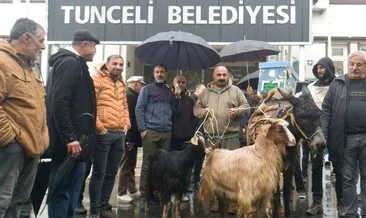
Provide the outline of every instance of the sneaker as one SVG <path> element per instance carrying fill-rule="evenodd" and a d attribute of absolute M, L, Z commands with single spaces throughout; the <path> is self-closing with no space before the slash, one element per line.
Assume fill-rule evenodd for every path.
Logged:
<path fill-rule="evenodd" d="M 337 205 L 338 217 L 341 218 L 345 218 L 346 216 L 344 201 L 342 200 L 338 200 Z"/>
<path fill-rule="evenodd" d="M 139 198 L 141 194 L 140 191 L 137 191 L 133 193 L 127 192 L 127 193 L 129 196 L 130 197 L 133 199 L 135 199 Z"/>
<path fill-rule="evenodd" d="M 298 190 L 298 198 L 304 200 L 305 200 L 307 196 L 306 195 L 305 191 L 304 190 L 300 190 L 299 192 Z"/>
<path fill-rule="evenodd" d="M 320 199 L 314 199 L 314 200 L 310 208 L 306 211 L 306 215 L 313 216 L 323 213 L 322 200 Z"/>
<path fill-rule="evenodd" d="M 111 210 L 105 210 L 100 213 L 100 218 L 118 218 L 117 214 Z"/>
<path fill-rule="evenodd" d="M 189 202 L 190 200 L 189 196 L 187 194 L 183 194 L 182 198 L 181 199 L 182 202 Z"/>
<path fill-rule="evenodd" d="M 125 194 L 121 196 L 118 195 L 117 197 L 118 201 L 119 202 L 123 204 L 130 204 L 133 200 L 133 198 L 129 195 Z"/>
<path fill-rule="evenodd" d="M 74 210 L 74 214 L 79 215 L 86 215 L 87 213 L 87 209 L 81 204 L 79 205 Z"/>

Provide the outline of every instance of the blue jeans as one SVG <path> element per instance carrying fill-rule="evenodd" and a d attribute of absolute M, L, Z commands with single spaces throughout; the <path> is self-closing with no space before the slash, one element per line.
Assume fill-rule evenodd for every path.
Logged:
<path fill-rule="evenodd" d="M 85 162 L 77 162 L 76 166 L 70 174 L 69 179 L 68 177 L 67 182 L 58 187 L 53 198 L 51 200 L 48 205 L 48 216 L 54 218 L 60 218 L 73 217 L 73 212 L 77 205 L 80 194 L 81 189 L 84 179 L 86 164 Z M 50 181 L 53 181 L 54 178 L 58 169 L 61 164 L 61 161 L 52 160 L 50 170 Z"/>
<path fill-rule="evenodd" d="M 358 168 L 361 178 L 361 186 L 362 206 L 362 210 L 361 215 L 366 217 L 366 134 L 354 134 L 350 135 L 347 135 L 347 143 L 345 147 L 344 153 L 343 172 L 343 191 L 344 201 L 346 208 L 346 217 L 358 217 L 357 213 L 358 205 L 356 187 L 358 175 Z"/>
<path fill-rule="evenodd" d="M 18 143 L 14 142 L 4 146 L 0 148 L 0 158 L 1 162 L 0 167 L 0 218 L 10 218 L 19 217 L 23 207 L 28 201 L 30 197 L 36 174 L 38 163 L 39 165 L 39 158 L 32 158 L 27 155 L 22 147 Z"/>
<path fill-rule="evenodd" d="M 100 213 L 101 211 L 105 210 L 108 205 L 111 193 L 113 189 L 114 184 L 116 175 L 122 158 L 125 141 L 125 134 L 109 132 L 104 135 L 97 135 L 96 140 L 96 144 L 93 150 L 93 167 L 92 174 L 89 187 L 90 203 L 90 212 L 94 214 Z"/>

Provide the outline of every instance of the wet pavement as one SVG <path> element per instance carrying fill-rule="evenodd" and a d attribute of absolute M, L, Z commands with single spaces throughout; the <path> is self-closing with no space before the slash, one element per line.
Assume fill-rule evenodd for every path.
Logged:
<path fill-rule="evenodd" d="M 336 196 L 334 186 L 334 177 L 331 176 L 331 168 L 323 168 L 323 214 L 311 217 L 318 218 L 322 217 L 331 218 L 337 217 L 336 200 Z M 160 206 L 156 205 L 152 205 L 150 209 L 151 211 L 149 215 L 145 216 L 144 212 L 140 210 L 138 199 L 130 205 L 119 204 L 116 197 L 117 181 L 116 183 L 111 198 L 110 202 L 113 206 L 113 210 L 118 214 L 118 217 L 129 218 L 134 218 L 147 217 L 156 218 L 161 217 L 161 213 Z M 291 217 L 297 218 L 308 217 L 305 213 L 312 201 L 311 188 L 311 182 L 305 183 L 307 198 L 305 199 L 299 199 L 295 190 L 293 200 L 291 205 L 292 213 Z M 213 217 L 211 218 L 220 217 L 219 213 L 212 213 L 206 214 L 201 210 L 198 215 L 195 211 L 197 207 L 196 193 L 190 193 L 190 201 L 186 203 L 181 203 L 181 218 Z M 139 151 L 136 173 L 136 180 L 138 183 L 141 163 L 141 151 Z M 87 189 L 85 195 L 83 202 L 84 205 L 88 210 L 89 206 L 89 198 Z M 43 218 L 47 218 L 47 207 L 46 210 L 38 217 Z M 87 216 L 76 215 L 75 218 L 82 218 Z M 309 173 L 308 181 L 311 181 L 311 173 Z M 309 172 L 311 172 L 311 163 L 309 163 Z M 236 215 L 229 215 L 229 217 L 236 217 Z M 169 217 L 173 217 L 171 213 L 170 213 Z"/>

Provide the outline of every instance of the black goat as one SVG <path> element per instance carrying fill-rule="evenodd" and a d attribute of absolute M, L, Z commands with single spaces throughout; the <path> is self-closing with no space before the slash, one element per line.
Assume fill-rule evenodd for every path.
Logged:
<path fill-rule="evenodd" d="M 150 156 L 146 188 L 145 214 L 149 212 L 149 203 L 153 196 L 156 189 L 160 194 L 160 200 L 162 208 L 162 218 L 166 218 L 168 216 L 169 204 L 173 194 L 175 197 L 175 217 L 180 218 L 180 201 L 184 192 L 188 189 L 190 173 L 196 160 L 198 159 L 200 155 L 204 155 L 205 149 L 204 144 L 204 140 L 202 136 L 196 136 L 190 140 L 192 141 L 184 150 L 167 152 L 160 149 Z"/>

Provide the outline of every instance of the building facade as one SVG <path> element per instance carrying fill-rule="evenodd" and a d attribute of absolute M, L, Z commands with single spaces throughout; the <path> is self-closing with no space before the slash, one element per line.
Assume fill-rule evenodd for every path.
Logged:
<path fill-rule="evenodd" d="M 276 44 L 281 52 L 276 56 L 267 57 L 267 61 L 287 60 L 294 65 L 295 69 L 300 73 L 300 79 L 311 79 L 313 76 L 311 70 L 313 65 L 319 59 L 324 56 L 329 56 L 334 60 L 336 68 L 336 74 L 341 75 L 347 71 L 347 57 L 350 52 L 356 50 L 366 50 L 366 28 L 363 28 L 363 20 L 361 15 L 366 11 L 366 0 L 313 0 L 310 29 L 311 43 L 306 45 L 286 45 L 282 43 Z M 28 17 L 38 22 L 42 25 L 47 28 L 48 23 L 48 7 L 47 0 L 0 0 L 0 17 L 1 21 L 0 37 L 6 37 L 16 19 L 23 17 Z M 152 81 L 153 77 L 151 72 L 152 67 L 146 65 L 135 57 L 134 52 L 139 43 L 117 44 L 106 43 L 97 46 L 97 52 L 93 63 L 88 63 L 92 72 L 95 64 L 104 60 L 111 54 L 120 54 L 125 60 L 125 72 L 124 79 L 134 75 L 143 75 L 147 81 Z M 228 63 L 230 69 L 233 73 L 235 80 L 237 80 L 244 76 L 247 72 L 254 72 L 258 67 L 258 62 L 248 62 L 248 71 L 245 62 L 233 63 Z M 48 66 L 47 61 L 49 56 L 58 50 L 58 48 L 68 46 L 69 42 L 49 44 L 42 55 L 41 64 L 44 80 L 47 76 Z M 192 87 L 197 82 L 205 83 L 211 80 L 211 70 L 207 69 L 199 72 L 181 72 L 187 76 Z M 212 42 L 211 44 L 219 51 L 225 44 Z M 172 78 L 176 72 L 172 72 L 170 76 Z M 57 28 L 57 26 L 49 27 L 50 28 Z"/>

